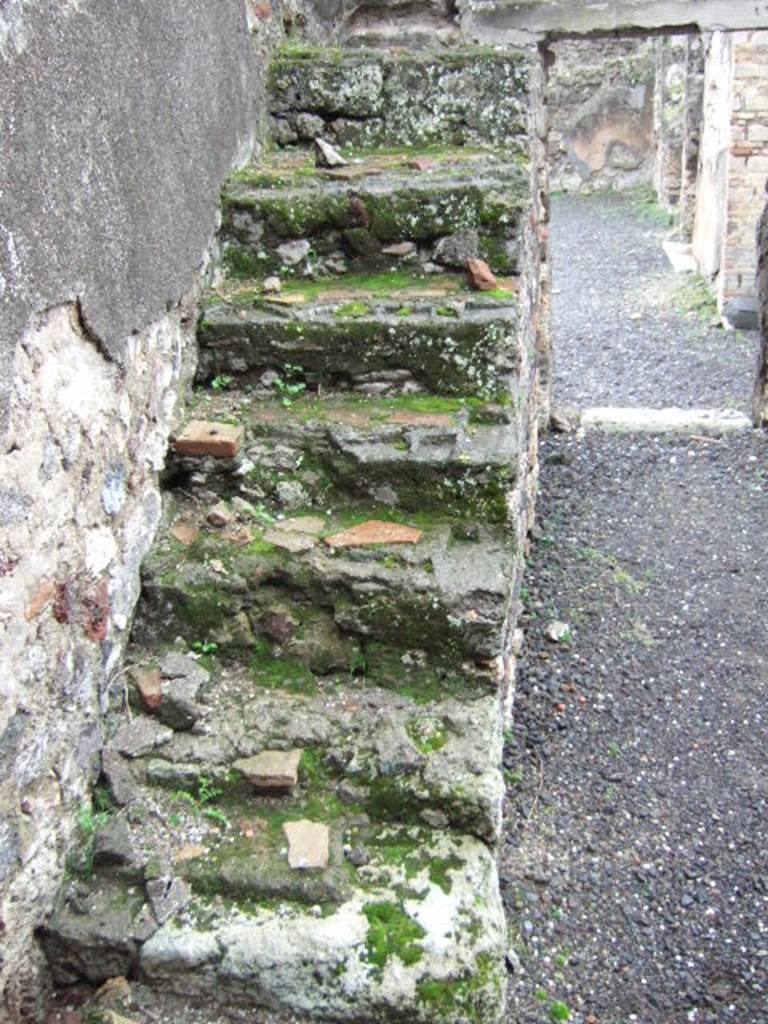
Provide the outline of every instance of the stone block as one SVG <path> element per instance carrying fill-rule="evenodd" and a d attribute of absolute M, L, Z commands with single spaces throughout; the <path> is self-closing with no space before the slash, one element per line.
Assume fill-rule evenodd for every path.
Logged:
<path fill-rule="evenodd" d="M 325 824 L 312 822 L 305 819 L 286 823 L 283 828 L 289 844 L 288 855 L 288 862 L 291 869 L 304 870 L 321 870 L 327 868 L 329 861 L 329 829 Z"/>
<path fill-rule="evenodd" d="M 188 424 L 174 442 L 174 448 L 177 454 L 183 456 L 210 456 L 216 458 L 231 458 L 237 455 L 242 444 L 244 433 L 243 426 L 226 423 L 194 420 Z"/>
<path fill-rule="evenodd" d="M 302 750 L 294 749 L 286 751 L 278 751 L 266 750 L 252 757 L 235 760 L 233 767 L 243 775 L 255 789 L 292 789 L 298 783 L 298 769 Z"/>

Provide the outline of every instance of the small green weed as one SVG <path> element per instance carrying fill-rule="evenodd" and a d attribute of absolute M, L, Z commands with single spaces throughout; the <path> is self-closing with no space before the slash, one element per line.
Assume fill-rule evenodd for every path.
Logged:
<path fill-rule="evenodd" d="M 568 1022 L 571 1018 L 571 1009 L 567 1004 L 559 1000 L 555 1000 L 549 1004 L 549 1016 L 551 1021 L 556 1022 Z"/>
<path fill-rule="evenodd" d="M 275 386 L 281 397 L 281 404 L 286 408 L 290 408 L 297 397 L 303 393 L 306 389 L 306 383 L 298 378 L 302 377 L 304 372 L 301 366 L 289 363 L 283 365 L 283 375 L 276 380 Z"/>
<path fill-rule="evenodd" d="M 234 378 L 229 375 L 217 375 L 212 379 L 211 384 L 212 390 L 216 391 L 229 390 L 234 384 Z"/>
<path fill-rule="evenodd" d="M 197 653 L 206 655 L 215 653 L 218 649 L 218 644 L 214 642 L 195 641 L 191 645 L 192 649 Z"/>
<path fill-rule="evenodd" d="M 105 810 L 94 810 L 94 805 L 83 800 L 78 809 L 76 820 L 79 844 L 77 852 L 72 854 L 68 860 L 67 867 L 72 873 L 89 879 L 94 874 L 94 848 L 96 832 L 108 821 L 109 813 Z"/>
<path fill-rule="evenodd" d="M 229 827 L 230 822 L 226 816 L 219 808 L 213 807 L 205 807 L 202 812 L 203 816 L 219 825 L 220 827 L 225 829 Z"/>

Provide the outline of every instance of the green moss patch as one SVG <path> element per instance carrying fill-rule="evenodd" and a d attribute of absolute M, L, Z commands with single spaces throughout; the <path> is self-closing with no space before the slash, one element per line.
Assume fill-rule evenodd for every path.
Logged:
<path fill-rule="evenodd" d="M 502 976 L 501 965 L 488 954 L 481 954 L 477 959 L 474 971 L 457 979 L 425 979 L 419 982 L 416 987 L 418 1001 L 429 1006 L 432 1012 L 438 1014 L 446 1023 L 461 1019 L 482 1024 L 497 1006 L 502 994 Z"/>
<path fill-rule="evenodd" d="M 397 957 L 408 967 L 422 959 L 424 951 L 420 941 L 427 934 L 420 924 L 407 914 L 401 905 L 388 902 L 374 902 L 363 905 L 363 913 L 370 922 L 366 938 L 366 953 L 368 962 L 381 972 L 391 957 Z"/>

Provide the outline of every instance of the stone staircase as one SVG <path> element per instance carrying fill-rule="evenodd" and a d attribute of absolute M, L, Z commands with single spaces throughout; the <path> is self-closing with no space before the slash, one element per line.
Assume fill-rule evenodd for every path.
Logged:
<path fill-rule="evenodd" d="M 378 150 L 343 148 L 347 166 L 318 170 L 306 148 L 278 149 L 259 166 L 236 173 L 223 191 L 220 276 L 206 296 L 200 316 L 198 384 L 174 441 L 166 472 L 164 525 L 146 565 L 124 690 L 110 717 L 98 806 L 84 826 L 82 854 L 41 937 L 58 984 L 123 975 L 211 1006 L 242 1004 L 321 1021 L 496 1022 L 503 1017 L 505 932 L 494 853 L 501 829 L 503 723 L 508 702 L 522 552 L 528 523 L 536 438 L 526 248 L 533 198 L 522 126 L 510 127 L 503 148 L 488 103 L 523 108 L 527 79 L 521 54 L 403 57 L 312 52 L 280 56 L 272 73 L 275 138 L 293 144 L 321 129 L 337 143 L 376 141 Z M 407 87 L 430 110 L 429 92 L 457 75 L 472 95 L 435 105 L 428 123 L 399 103 L 388 113 L 377 92 Z M 479 257 L 499 278 L 487 291 L 470 288 L 465 267 Z M 459 107 L 484 105 L 474 122 Z"/>

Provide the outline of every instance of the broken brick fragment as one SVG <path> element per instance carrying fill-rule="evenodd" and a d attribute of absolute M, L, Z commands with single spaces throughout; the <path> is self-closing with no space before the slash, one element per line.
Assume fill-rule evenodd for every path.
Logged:
<path fill-rule="evenodd" d="M 190 422 L 176 438 L 174 442 L 174 448 L 177 454 L 184 456 L 210 456 L 216 458 L 232 458 L 239 452 L 244 436 L 243 426 L 220 422 L 196 421 Z"/>

